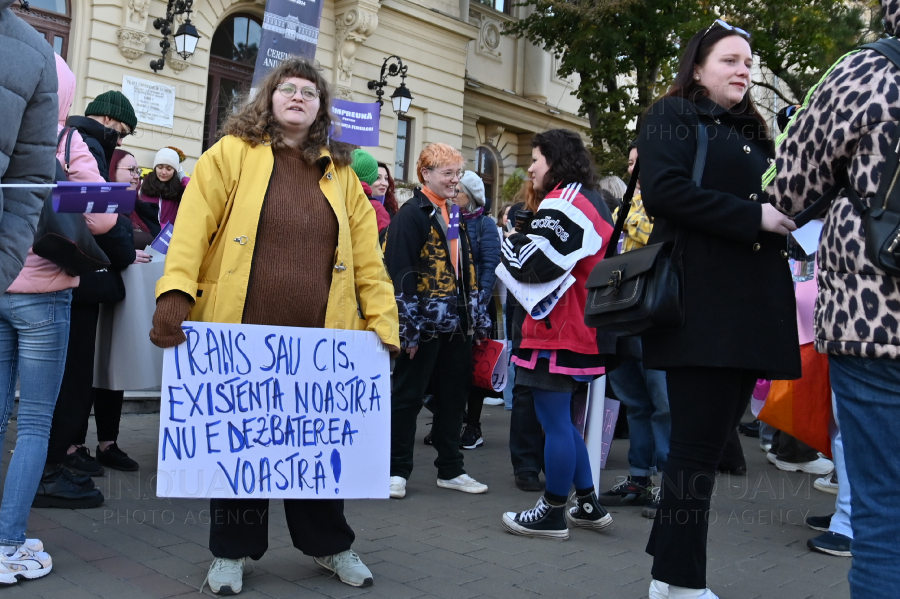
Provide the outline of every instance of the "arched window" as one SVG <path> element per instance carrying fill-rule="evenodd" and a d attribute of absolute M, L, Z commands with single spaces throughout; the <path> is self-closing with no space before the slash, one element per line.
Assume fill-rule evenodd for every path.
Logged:
<path fill-rule="evenodd" d="M 260 20 L 255 16 L 247 14 L 236 14 L 227 19 L 216 29 L 211 42 L 211 51 L 208 81 L 203 147 L 204 151 L 218 141 L 218 131 L 242 95 L 249 89 L 259 47 L 262 28 Z"/>
<path fill-rule="evenodd" d="M 476 172 L 482 179 L 484 184 L 486 201 L 492 205 L 496 197 L 495 193 L 496 189 L 496 161 L 493 153 L 488 147 L 478 147 L 476 157 Z"/>
<path fill-rule="evenodd" d="M 19 2 L 15 2 L 12 8 L 15 13 L 33 27 L 45 37 L 56 53 L 60 55 L 63 59 L 67 58 L 69 35 L 71 24 L 71 8 L 69 0 L 29 0 L 29 10 L 24 10 Z"/>

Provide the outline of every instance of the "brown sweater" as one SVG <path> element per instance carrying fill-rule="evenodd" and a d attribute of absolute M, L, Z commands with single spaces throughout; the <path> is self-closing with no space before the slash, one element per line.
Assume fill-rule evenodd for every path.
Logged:
<path fill-rule="evenodd" d="M 297 150 L 275 151 L 275 165 L 261 212 L 242 322 L 246 324 L 258 324 L 301 327 L 323 327 L 332 278 L 338 235 L 338 223 L 333 210 L 318 184 L 323 172 L 318 166 L 306 164 Z M 158 298 L 150 339 L 159 347 L 171 347 L 185 340 L 180 327 L 190 311 L 191 299 L 180 291 L 170 291 Z"/>
<path fill-rule="evenodd" d="M 338 223 L 333 210 L 318 184 L 322 174 L 319 166 L 306 164 L 297 150 L 275 151 L 275 166 L 261 213 L 242 323 L 300 327 L 323 327 L 332 278 L 338 235 Z"/>

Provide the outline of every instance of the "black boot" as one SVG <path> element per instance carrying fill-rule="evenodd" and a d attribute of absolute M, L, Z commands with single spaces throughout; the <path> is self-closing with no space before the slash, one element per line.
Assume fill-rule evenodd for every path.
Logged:
<path fill-rule="evenodd" d="M 517 535 L 564 540 L 569 539 L 569 534 L 565 514 L 565 505 L 553 506 L 542 495 L 533 509 L 520 512 L 506 512 L 501 519 L 505 528 L 510 532 Z"/>
<path fill-rule="evenodd" d="M 47 465 L 44 472 L 31 507 L 42 508 L 81 509 L 98 507 L 104 502 L 104 498 L 100 490 L 95 488 L 93 481 L 87 476 L 74 475 L 61 465 Z"/>
<path fill-rule="evenodd" d="M 591 492 L 588 496 L 574 496 L 575 505 L 566 511 L 566 520 L 570 526 L 586 528 L 599 531 L 606 528 L 612 524 L 612 517 L 600 504 L 595 492 Z"/>

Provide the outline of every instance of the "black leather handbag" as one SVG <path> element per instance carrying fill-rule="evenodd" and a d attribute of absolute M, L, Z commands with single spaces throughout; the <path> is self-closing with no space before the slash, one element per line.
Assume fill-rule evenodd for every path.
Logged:
<path fill-rule="evenodd" d="M 52 193 L 45 200 L 34 238 L 33 247 L 34 253 L 58 265 L 70 276 L 80 276 L 108 267 L 111 262 L 95 240 L 88 227 L 82 214 L 54 212 Z M 65 168 L 57 161 L 57 181 L 66 181 L 71 141 L 71 128 L 64 128 L 60 133 L 58 143 L 62 141 L 63 136 L 67 134 L 65 156 L 66 164 Z"/>
<path fill-rule="evenodd" d="M 675 241 L 649 245 L 619 255 L 615 255 L 618 239 L 621 234 L 631 206 L 640 166 L 637 160 L 604 258 L 595 266 L 586 284 L 588 294 L 585 309 L 585 323 L 604 332 L 625 336 L 644 334 L 678 327 L 683 323 L 684 315 L 681 258 L 684 241 L 683 231 L 677 232 Z M 697 148 L 691 180 L 700 186 L 706 159 L 708 140 L 703 122 L 698 128 Z"/>

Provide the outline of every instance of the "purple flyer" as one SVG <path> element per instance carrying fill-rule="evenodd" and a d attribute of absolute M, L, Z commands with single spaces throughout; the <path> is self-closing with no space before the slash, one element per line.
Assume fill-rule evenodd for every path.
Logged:
<path fill-rule="evenodd" d="M 54 189 L 52 195 L 54 211 L 60 213 L 121 213 L 126 214 L 133 211 L 137 192 L 128 189 L 128 183 L 87 183 L 67 181 L 59 181 Z"/>
<path fill-rule="evenodd" d="M 162 254 L 166 254 L 168 250 L 174 228 L 172 223 L 168 223 L 161 231 L 159 235 L 158 235 L 149 246 Z"/>

